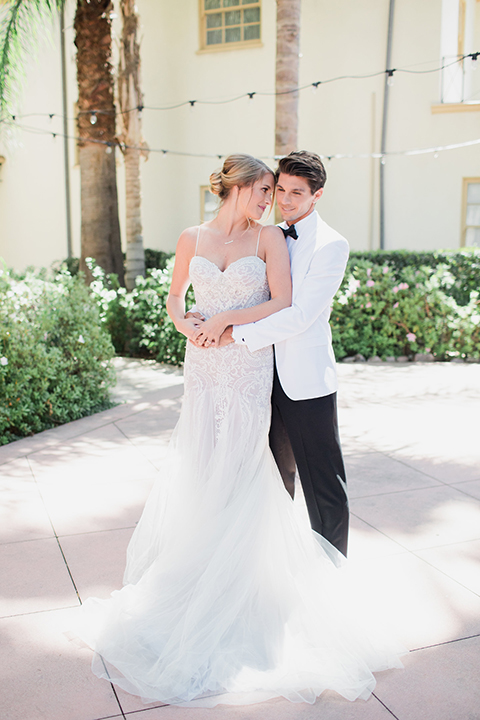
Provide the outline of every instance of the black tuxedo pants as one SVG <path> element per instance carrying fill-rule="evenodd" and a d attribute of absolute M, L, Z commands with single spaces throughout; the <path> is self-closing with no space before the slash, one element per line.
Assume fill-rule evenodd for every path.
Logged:
<path fill-rule="evenodd" d="M 290 399 L 283 390 L 275 367 L 272 397 L 272 418 L 269 438 L 270 446 L 286 488 L 293 499 L 296 467 L 300 477 L 312 528 L 324 537 L 346 556 L 347 550 L 349 514 L 345 471 L 338 430 L 336 393 L 317 398 L 295 401 Z"/>

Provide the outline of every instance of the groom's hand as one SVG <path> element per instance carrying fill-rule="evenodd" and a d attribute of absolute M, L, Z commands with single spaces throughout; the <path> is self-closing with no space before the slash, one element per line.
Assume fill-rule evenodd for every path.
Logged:
<path fill-rule="evenodd" d="M 233 326 L 229 325 L 225 330 L 220 337 L 219 343 L 217 347 L 223 347 L 227 345 L 235 342 L 235 341 L 232 335 Z"/>
<path fill-rule="evenodd" d="M 205 318 L 201 313 L 197 312 L 188 311 L 185 316 L 186 319 L 193 318 L 194 318 L 201 321 L 205 321 Z"/>

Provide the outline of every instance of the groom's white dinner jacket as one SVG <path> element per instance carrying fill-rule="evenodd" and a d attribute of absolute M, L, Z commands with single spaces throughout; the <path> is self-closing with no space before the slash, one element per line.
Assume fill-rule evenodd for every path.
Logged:
<path fill-rule="evenodd" d="M 252 352 L 274 343 L 277 372 L 282 386 L 289 399 L 294 400 L 309 399 L 328 395 L 337 391 L 337 377 L 329 322 L 332 300 L 341 283 L 345 270 L 349 252 L 348 243 L 342 236 L 323 221 L 317 212 L 314 211 L 295 225 L 298 236 L 296 240 L 288 235 L 286 239 L 290 256 L 293 291 L 291 306 L 254 323 L 234 326 L 233 335 L 235 342 L 245 344 Z M 288 227 L 284 222 L 281 227 Z"/>

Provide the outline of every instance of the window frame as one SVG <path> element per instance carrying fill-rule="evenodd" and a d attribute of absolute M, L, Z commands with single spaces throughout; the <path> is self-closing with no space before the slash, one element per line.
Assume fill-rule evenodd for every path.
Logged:
<path fill-rule="evenodd" d="M 469 184 L 476 184 L 480 185 L 480 177 L 463 177 L 462 202 L 462 221 L 461 230 L 460 247 L 478 247 L 476 246 L 466 246 L 466 232 L 469 227 L 480 227 L 480 226 L 475 226 L 467 225 L 466 218 L 467 220 L 468 192 L 468 188 Z"/>
<path fill-rule="evenodd" d="M 200 185 L 200 220 L 202 224 L 207 221 L 205 218 L 205 197 L 207 192 L 213 195 L 210 189 L 210 185 Z M 218 203 L 217 205 L 217 211 L 218 209 Z"/>
<path fill-rule="evenodd" d="M 242 0 L 239 0 L 239 5 L 232 6 L 227 9 L 222 7 L 209 11 L 205 11 L 205 0 L 199 0 L 199 48 L 198 53 L 205 53 L 259 47 L 263 45 L 262 38 L 262 0 L 250 0 L 246 7 L 241 4 Z M 206 25 L 206 19 L 207 15 L 217 12 L 221 12 L 248 9 L 250 5 L 259 8 L 260 12 L 260 37 L 250 40 L 242 40 L 234 42 L 224 42 L 216 44 L 208 45 L 206 41 L 207 39 L 206 34 L 207 30 Z M 239 26 L 243 29 L 243 23 Z"/>

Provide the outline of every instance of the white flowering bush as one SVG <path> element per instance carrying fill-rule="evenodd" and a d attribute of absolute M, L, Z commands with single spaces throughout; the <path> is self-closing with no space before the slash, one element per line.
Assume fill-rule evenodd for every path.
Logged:
<path fill-rule="evenodd" d="M 47 280 L 44 273 L 28 273 L 20 280 L 4 270 L 0 270 L 0 444 L 79 418 L 110 406 L 108 389 L 114 382 L 112 362 L 114 351 L 110 338 L 100 323 L 98 307 L 81 278 L 75 278 L 65 271 L 60 272 L 53 280 Z"/>
<path fill-rule="evenodd" d="M 372 264 L 368 259 L 350 262 L 344 282 L 334 301 L 331 319 L 334 348 L 337 360 L 360 353 L 366 358 L 374 356 L 412 356 L 417 353 L 431 353 L 438 359 L 443 360 L 455 357 L 480 358 L 480 313 L 479 292 L 471 289 L 466 297 L 464 292 L 461 299 L 468 302 L 459 305 L 451 290 L 456 288 L 456 280 L 447 265 L 438 264 L 435 268 L 423 266 L 406 266 L 399 269 L 387 264 Z"/>
<path fill-rule="evenodd" d="M 178 365 L 184 361 L 186 341 L 184 336 L 177 331 L 166 310 L 166 302 L 171 282 L 174 260 L 173 256 L 166 261 L 166 268 L 152 268 L 147 271 L 147 278 L 137 277 L 135 288 L 129 293 L 123 288 L 119 286 L 115 275 L 106 276 L 103 270 L 90 259 L 87 260 L 94 278 L 91 284 L 91 291 L 99 307 L 102 322 L 110 334 L 116 351 L 122 355 L 152 357 L 158 361 Z M 194 301 L 193 291 L 190 287 L 186 298 L 187 307 L 193 305 Z"/>

